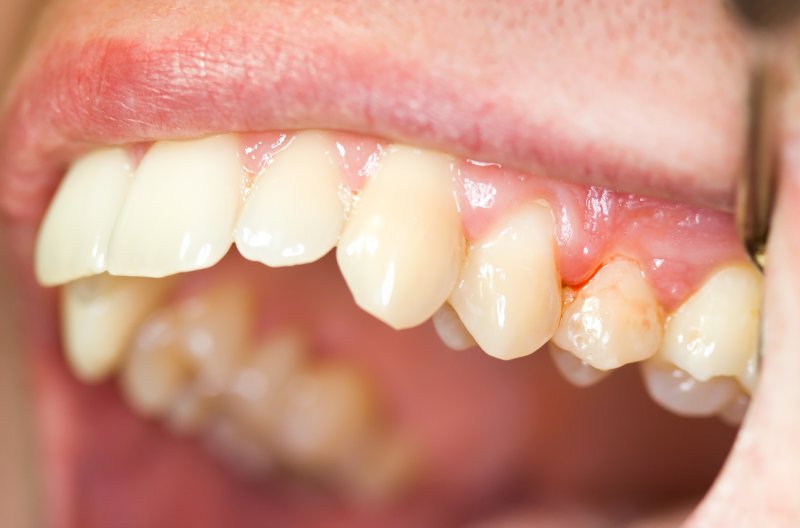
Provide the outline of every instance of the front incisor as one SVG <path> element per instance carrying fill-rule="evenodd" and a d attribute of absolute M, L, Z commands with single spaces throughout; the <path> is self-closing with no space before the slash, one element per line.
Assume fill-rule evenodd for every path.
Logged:
<path fill-rule="evenodd" d="M 455 284 L 464 255 L 464 238 L 453 189 L 451 159 L 440 154 L 402 146 L 392 146 L 360 195 L 349 223 L 345 228 L 337 250 L 337 262 L 357 304 L 363 309 L 396 329 L 418 326 L 432 316 L 447 298 Z"/>
<path fill-rule="evenodd" d="M 533 353 L 550 338 L 558 325 L 561 303 L 560 279 L 556 264 L 552 214 L 548 207 L 540 204 L 529 204 L 515 212 L 498 225 L 486 236 L 471 245 L 457 285 L 449 301 L 476 342 L 487 354 L 502 359 L 512 359 Z"/>
<path fill-rule="evenodd" d="M 661 341 L 663 328 L 663 315 L 655 294 L 645 280 L 637 264 L 627 258 L 616 258 L 600 269 L 590 281 L 577 292 L 573 299 L 565 306 L 558 329 L 552 340 L 559 347 L 572 353 L 586 363 L 598 369 L 605 370 L 617 368 L 628 363 L 644 360 L 656 354 Z"/>

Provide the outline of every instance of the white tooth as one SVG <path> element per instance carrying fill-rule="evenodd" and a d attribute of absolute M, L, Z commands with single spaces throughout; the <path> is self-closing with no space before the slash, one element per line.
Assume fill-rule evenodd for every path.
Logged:
<path fill-rule="evenodd" d="M 356 302 L 360 307 L 396 329 L 416 326 L 431 317 L 447 298 L 455 284 L 464 256 L 464 238 L 453 190 L 451 159 L 443 155 L 402 146 L 391 146 L 356 203 L 353 215 L 343 233 L 337 252 L 339 266 Z"/>
<path fill-rule="evenodd" d="M 616 258 L 600 269 L 588 283 L 576 292 L 574 299 L 565 306 L 558 329 L 553 338 L 553 342 L 595 368 L 606 370 L 617 368 L 625 364 L 643 360 L 655 354 L 660 344 L 663 330 L 663 319 L 660 306 L 652 290 L 645 280 L 637 264 L 625 258 Z"/>
<path fill-rule="evenodd" d="M 588 387 L 598 382 L 607 376 L 610 372 L 597 369 L 593 367 L 570 352 L 562 349 L 553 343 L 549 343 L 548 347 L 555 365 L 559 371 L 568 381 L 577 386 L 582 387 Z"/>
<path fill-rule="evenodd" d="M 734 398 L 732 402 L 725 407 L 719 414 L 720 418 L 726 423 L 730 425 L 737 426 L 741 424 L 747 412 L 750 402 L 750 398 L 747 394 L 741 393 Z"/>
<path fill-rule="evenodd" d="M 447 302 L 433 315 L 432 320 L 436 331 L 442 342 L 451 349 L 456 350 L 463 350 L 477 345 L 474 339 L 464 326 L 455 310 Z"/>
<path fill-rule="evenodd" d="M 554 253 L 555 245 L 552 214 L 547 206 L 533 203 L 525 206 L 509 216 L 482 239 L 471 245 L 456 287 L 449 300 L 469 332 L 482 349 L 488 354 L 501 359 L 511 359 L 533 353 L 551 337 L 557 326 L 561 309 L 561 286 Z"/>
<path fill-rule="evenodd" d="M 270 266 L 286 266 L 312 262 L 322 257 L 335 246 L 344 225 L 345 205 L 340 193 L 341 173 L 330 154 L 335 144 L 325 133 L 313 131 L 298 133 L 287 147 L 275 155 L 274 160 L 256 179 L 252 190 L 237 223 L 235 238 L 238 250 L 247 259 L 261 262 Z"/>
<path fill-rule="evenodd" d="M 758 350 L 754 349 L 748 359 L 744 371 L 737 375 L 736 377 L 747 394 L 751 396 L 754 391 L 758 380 L 759 365 Z"/>
<path fill-rule="evenodd" d="M 40 283 L 48 286 L 62 284 L 83 277 L 100 273 L 106 270 L 109 238 L 121 206 L 127 193 L 133 174 L 129 157 L 123 149 L 98 150 L 81 158 L 74 163 L 65 176 L 47 211 L 38 235 L 36 251 L 36 274 Z"/>
<path fill-rule="evenodd" d="M 156 277 L 210 267 L 223 257 L 232 243 L 234 226 L 241 199 L 242 171 L 236 138 L 232 136 L 216 136 L 192 141 L 164 141 L 154 144 L 141 161 L 121 210 L 111 237 L 109 248 L 108 269 L 111 274 Z"/>
<path fill-rule="evenodd" d="M 667 320 L 661 352 L 664 359 L 669 361 L 691 374 L 696 379 L 704 381 L 717 376 L 746 376 L 749 360 L 755 356 L 757 350 L 763 277 L 751 264 L 741 264 L 725 267 L 716 273 Z"/>
<path fill-rule="evenodd" d="M 727 377 L 712 378 L 705 381 L 699 381 L 683 370 L 665 361 L 658 356 L 642 363 L 642 371 L 646 388 L 653 399 L 663 407 L 679 415 L 692 416 L 711 416 L 718 413 L 729 405 L 740 391 L 738 384 L 734 379 Z"/>
<path fill-rule="evenodd" d="M 136 328 L 148 313 L 163 299 L 171 285 L 171 281 L 130 277 L 111 277 L 105 273 L 69 283 L 63 287 L 61 302 L 62 332 L 66 356 L 76 376 L 87 382 L 104 380 L 116 369 L 124 355 L 124 351 Z"/>

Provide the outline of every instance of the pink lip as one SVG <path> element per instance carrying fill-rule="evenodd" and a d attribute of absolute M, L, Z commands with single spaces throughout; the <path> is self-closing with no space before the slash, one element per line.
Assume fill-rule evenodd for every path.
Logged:
<path fill-rule="evenodd" d="M 351 37 L 352 29 L 332 25 L 328 33 L 286 32 L 292 20 L 247 33 L 224 20 L 210 29 L 187 28 L 154 40 L 115 35 L 86 40 L 66 38 L 45 43 L 9 99 L 0 147 L 0 205 L 13 219 L 34 220 L 40 215 L 66 164 L 78 153 L 95 145 L 197 136 L 210 133 L 312 127 L 338 128 L 388 137 L 569 180 L 725 209 L 732 203 L 733 177 L 739 164 L 743 127 L 745 52 L 740 36 L 728 21 L 713 12 L 708 26 L 678 40 L 669 31 L 648 33 L 648 24 L 656 28 L 660 20 L 644 20 L 641 30 L 598 32 L 594 37 L 612 39 L 596 48 L 551 38 L 551 13 L 537 13 L 542 31 L 518 36 L 516 52 L 494 55 L 460 48 L 428 35 L 422 51 L 396 47 L 365 26 L 360 37 Z M 472 52 L 468 69 L 454 59 Z M 693 76 L 693 72 L 711 69 L 719 75 Z M 697 15 L 685 8 L 674 17 Z M 358 40 L 374 38 L 372 47 Z"/>

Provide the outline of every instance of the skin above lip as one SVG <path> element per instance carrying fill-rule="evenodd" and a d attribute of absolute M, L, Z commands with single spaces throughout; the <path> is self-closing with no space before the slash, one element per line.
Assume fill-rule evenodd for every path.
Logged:
<path fill-rule="evenodd" d="M 493 4 L 491 30 L 487 29 L 480 4 L 451 6 L 448 2 L 370 2 L 261 4 L 243 2 L 232 10 L 227 2 L 206 2 L 200 10 L 193 2 L 148 2 L 141 20 L 151 17 L 152 24 L 132 24 L 123 3 L 116 0 L 96 5 L 90 1 L 56 2 L 47 12 L 20 80 L 10 94 L 0 147 L 0 203 L 13 218 L 38 219 L 67 161 L 92 145 L 195 136 L 217 132 L 319 127 L 338 128 L 384 136 L 560 178 L 726 209 L 732 204 L 733 180 L 739 166 L 743 131 L 746 43 L 719 2 L 617 3 L 613 9 L 598 4 L 537 2 L 520 11 L 516 2 Z M 469 33 L 469 40 L 449 37 Z M 59 31 L 47 31 L 56 22 Z"/>

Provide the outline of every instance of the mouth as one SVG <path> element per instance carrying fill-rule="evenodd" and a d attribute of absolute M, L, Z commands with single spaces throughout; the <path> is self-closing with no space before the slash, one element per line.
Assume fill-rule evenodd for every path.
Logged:
<path fill-rule="evenodd" d="M 680 55 L 678 65 L 650 65 L 659 54 L 642 52 L 644 37 L 634 31 L 590 57 L 552 7 L 502 40 L 512 49 L 537 48 L 534 63 L 525 53 L 497 59 L 429 37 L 402 47 L 381 35 L 381 9 L 369 14 L 294 7 L 273 18 L 244 6 L 234 15 L 211 3 L 193 15 L 151 7 L 160 24 L 134 26 L 104 10 L 102 29 L 45 37 L 24 66 L 6 107 L 0 191 L 21 279 L 49 517 L 55 525 L 105 526 L 122 516 L 157 526 L 189 521 L 200 526 L 269 523 L 421 526 L 546 520 L 619 523 L 662 514 L 667 523 L 686 516 L 718 474 L 756 386 L 762 277 L 741 249 L 729 209 L 742 145 L 745 53 L 741 38 L 720 9 L 622 13 L 645 26 L 703 15 L 713 30 L 712 45 Z M 664 89 L 660 78 L 683 79 L 687 65 L 718 68 L 734 88 L 722 92 L 695 79 L 684 90 Z M 419 23 L 479 31 L 481 25 L 437 7 Z M 559 58 L 551 60 L 545 38 L 554 27 L 564 42 Z M 78 16 L 67 3 L 48 11 L 44 20 Z M 634 47 L 646 56 L 634 65 L 619 57 Z M 257 32 L 245 30 L 243 20 L 265 21 Z M 447 59 L 474 52 L 467 64 Z"/>

